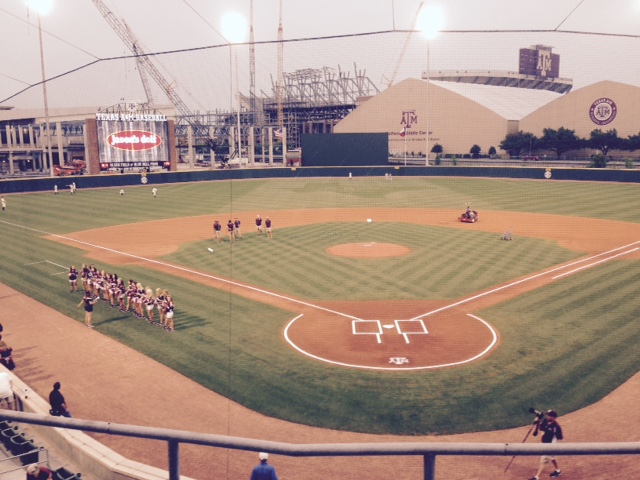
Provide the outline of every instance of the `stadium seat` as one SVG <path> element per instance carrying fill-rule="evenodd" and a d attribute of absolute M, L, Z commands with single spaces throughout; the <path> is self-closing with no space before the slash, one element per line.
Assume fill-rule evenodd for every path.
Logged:
<path fill-rule="evenodd" d="M 81 478 L 81 473 L 73 473 L 64 468 L 58 468 L 53 474 L 53 480 L 80 480 Z"/>

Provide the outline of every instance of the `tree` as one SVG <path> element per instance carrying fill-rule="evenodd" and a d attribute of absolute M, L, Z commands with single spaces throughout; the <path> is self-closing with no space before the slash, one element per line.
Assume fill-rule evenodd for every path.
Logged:
<path fill-rule="evenodd" d="M 561 157 L 562 154 L 568 151 L 582 148 L 583 140 L 576 136 L 575 131 L 561 127 L 557 130 L 546 128 L 543 131 L 543 135 L 539 140 L 537 146 L 542 149 L 550 150 L 555 152 L 557 157 Z"/>
<path fill-rule="evenodd" d="M 481 151 L 481 147 L 476 144 L 474 144 L 471 148 L 469 153 L 472 154 L 472 158 L 479 158 Z"/>
<path fill-rule="evenodd" d="M 493 146 L 491 146 L 488 151 L 489 156 L 492 158 L 496 155 L 497 152 L 495 147 Z"/>
<path fill-rule="evenodd" d="M 434 144 L 431 150 L 432 153 L 441 154 L 444 150 L 441 144 Z"/>
<path fill-rule="evenodd" d="M 607 159 L 605 155 L 603 154 L 597 154 L 592 156 L 591 161 L 591 165 L 589 165 L 593 168 L 606 168 L 607 164 Z"/>
<path fill-rule="evenodd" d="M 623 139 L 618 137 L 616 129 L 608 130 L 606 133 L 599 129 L 595 129 L 590 133 L 590 137 L 587 142 L 589 148 L 600 150 L 601 154 L 606 156 L 610 150 L 617 150 L 623 148 Z"/>
<path fill-rule="evenodd" d="M 623 145 L 623 149 L 630 151 L 640 150 L 640 133 L 635 135 L 631 135 L 624 140 Z"/>
<path fill-rule="evenodd" d="M 516 133 L 506 135 L 505 139 L 499 144 L 499 148 L 507 152 L 511 157 L 519 156 L 523 150 L 528 151 L 537 145 L 537 138 L 532 133 L 520 131 Z"/>

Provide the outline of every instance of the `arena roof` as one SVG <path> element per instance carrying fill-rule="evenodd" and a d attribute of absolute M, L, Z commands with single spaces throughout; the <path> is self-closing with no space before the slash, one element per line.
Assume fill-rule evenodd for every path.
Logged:
<path fill-rule="evenodd" d="M 461 95 L 482 105 L 509 120 L 519 120 L 545 105 L 562 96 L 563 95 L 550 91 L 519 88 L 509 88 L 497 86 L 465 83 L 458 83 L 447 81 L 431 81 L 432 83 Z"/>

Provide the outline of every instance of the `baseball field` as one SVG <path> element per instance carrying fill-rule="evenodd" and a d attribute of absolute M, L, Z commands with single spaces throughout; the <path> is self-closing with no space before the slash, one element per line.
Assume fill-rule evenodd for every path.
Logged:
<path fill-rule="evenodd" d="M 367 178 L 241 180 L 159 186 L 157 199 L 151 195 L 151 185 L 118 189 L 78 190 L 77 195 L 44 193 L 7 196 L 8 209 L 0 216 L 0 282 L 81 323 L 80 295 L 70 294 L 66 273 L 70 265 L 93 264 L 100 270 L 171 292 L 176 305 L 175 332 L 169 333 L 129 314 L 98 303 L 93 319 L 96 334 L 117 341 L 249 410 L 292 423 L 340 431 L 410 436 L 488 431 L 523 426 L 530 421 L 529 407 L 554 408 L 565 414 L 593 405 L 632 377 L 640 369 L 640 302 L 640 197 L 637 185 L 602 183 L 444 178 Z M 211 223 L 240 219 L 242 238 L 215 242 Z M 256 216 L 273 220 L 273 239 L 256 231 Z M 468 204 L 481 214 L 475 225 L 456 220 Z M 514 237 L 510 242 L 500 239 L 507 231 Z M 105 370 L 107 364 L 84 367 Z"/>

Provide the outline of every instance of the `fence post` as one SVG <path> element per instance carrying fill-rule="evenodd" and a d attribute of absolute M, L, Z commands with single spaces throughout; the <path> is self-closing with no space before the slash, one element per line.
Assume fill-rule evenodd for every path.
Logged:
<path fill-rule="evenodd" d="M 423 456 L 424 470 L 424 480 L 435 480 L 435 465 L 436 455 L 432 453 L 428 453 Z"/>
<path fill-rule="evenodd" d="M 168 446 L 169 480 L 180 480 L 179 452 L 179 442 L 176 440 L 168 440 Z"/>

